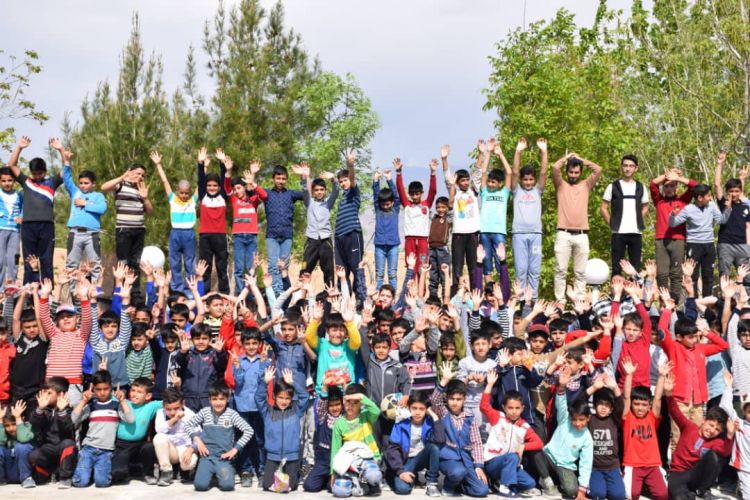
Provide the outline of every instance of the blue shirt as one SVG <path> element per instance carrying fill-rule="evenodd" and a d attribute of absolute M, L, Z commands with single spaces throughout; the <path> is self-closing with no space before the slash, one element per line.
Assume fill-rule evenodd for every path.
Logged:
<path fill-rule="evenodd" d="M 361 227 L 359 218 L 360 198 L 360 189 L 356 184 L 347 190 L 344 190 L 340 200 L 336 219 L 335 236 L 342 236 L 357 231 L 361 232 Z"/>
<path fill-rule="evenodd" d="M 0 190 L 0 229 L 18 232 L 19 230 L 19 224 L 16 223 L 16 218 L 21 216 L 23 209 L 23 192 L 12 190 L 8 192 Z"/>
<path fill-rule="evenodd" d="M 400 245 L 399 226 L 400 198 L 393 182 L 389 179 L 388 186 L 394 194 L 394 202 L 391 210 L 385 211 L 381 209 L 378 200 L 380 189 L 380 181 L 373 182 L 373 201 L 376 217 L 374 245 Z"/>
<path fill-rule="evenodd" d="M 63 169 L 63 180 L 65 187 L 70 195 L 71 200 L 70 215 L 67 225 L 69 227 L 83 227 L 95 231 L 99 231 L 101 227 L 100 219 L 107 209 L 106 199 L 102 193 L 96 192 L 85 193 L 78 188 L 73 179 L 71 165 L 65 165 Z M 79 207 L 74 204 L 76 199 L 82 199 L 86 200 L 85 206 Z"/>
<path fill-rule="evenodd" d="M 281 191 L 274 189 L 266 190 L 267 198 L 264 202 L 267 222 L 267 239 L 291 239 L 293 236 L 293 226 L 294 202 L 303 200 L 303 192 L 285 189 Z"/>
<path fill-rule="evenodd" d="M 480 231 L 483 233 L 492 233 L 507 234 L 507 207 L 510 196 L 510 190 L 506 185 L 501 188 L 490 192 L 489 188 L 482 188 L 480 192 L 481 201 L 480 214 Z"/>

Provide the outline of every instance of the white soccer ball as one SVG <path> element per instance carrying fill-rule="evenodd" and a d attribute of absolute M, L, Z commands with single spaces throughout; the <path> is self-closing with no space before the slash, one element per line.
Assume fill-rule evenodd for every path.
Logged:
<path fill-rule="evenodd" d="M 155 246 L 148 246 L 143 249 L 140 261 L 143 263 L 148 263 L 155 269 L 159 269 L 164 267 L 165 261 L 165 256 L 163 252 L 159 247 Z"/>
<path fill-rule="evenodd" d="M 600 259 L 591 259 L 586 263 L 585 274 L 585 279 L 587 284 L 592 285 L 600 285 L 606 282 L 609 278 L 610 269 L 607 263 Z"/>

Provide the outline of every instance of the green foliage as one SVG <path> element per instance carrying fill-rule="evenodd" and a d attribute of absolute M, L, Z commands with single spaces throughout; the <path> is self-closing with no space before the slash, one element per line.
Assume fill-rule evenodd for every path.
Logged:
<path fill-rule="evenodd" d="M 5 51 L 0 49 L 0 96 L 0 123 L 10 120 L 30 119 L 43 125 L 49 118 L 46 114 L 38 110 L 36 105 L 26 97 L 26 90 L 30 87 L 32 77 L 41 72 L 42 68 L 38 63 L 38 53 L 31 50 L 26 50 L 21 61 L 16 55 L 7 55 Z M 0 127 L 0 147 L 9 150 L 15 139 L 15 127 Z"/>

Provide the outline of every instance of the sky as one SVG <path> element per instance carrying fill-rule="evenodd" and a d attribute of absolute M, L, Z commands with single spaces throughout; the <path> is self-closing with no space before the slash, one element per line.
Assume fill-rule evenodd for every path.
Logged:
<path fill-rule="evenodd" d="M 430 159 L 438 157 L 441 143 L 452 145 L 452 166 L 465 165 L 468 152 L 475 147 L 477 138 L 491 136 L 494 113 L 482 111 L 485 100 L 481 90 L 487 86 L 490 69 L 488 57 L 496 52 L 496 44 L 512 30 L 524 24 L 524 0 L 382 0 L 374 3 L 357 0 L 285 0 L 286 26 L 300 33 L 306 50 L 320 58 L 323 68 L 340 74 L 351 73 L 370 98 L 382 124 L 372 144 L 374 167 L 389 168 L 392 158 L 400 156 L 408 168 L 426 169 Z M 58 135 L 64 115 L 69 112 L 74 122 L 80 119 L 79 105 L 101 80 L 117 81 L 120 51 L 128 39 L 133 12 L 139 12 L 142 40 L 147 53 L 153 51 L 162 56 L 164 88 L 169 94 L 182 83 L 188 45 L 193 44 L 203 69 L 206 60 L 201 47 L 204 20 L 211 18 L 219 2 L 204 0 L 135 0 L 114 2 L 34 0 L 32 8 L 24 8 L 19 0 L 10 0 L 12 7 L 4 10 L 0 25 L 6 54 L 21 55 L 26 48 L 39 52 L 43 73 L 36 75 L 26 96 L 51 118 L 42 126 L 28 120 L 11 123 L 21 133 L 32 137 L 32 145 L 25 157 L 44 155 L 47 138 Z M 599 1 L 595 0 L 526 0 L 525 23 L 551 18 L 560 7 L 573 12 L 579 25 L 591 25 Z M 211 83 L 204 69 L 199 83 L 204 94 L 210 93 Z M 631 0 L 608 0 L 612 8 L 627 9 Z M 274 2 L 263 0 L 261 4 L 268 9 Z"/>

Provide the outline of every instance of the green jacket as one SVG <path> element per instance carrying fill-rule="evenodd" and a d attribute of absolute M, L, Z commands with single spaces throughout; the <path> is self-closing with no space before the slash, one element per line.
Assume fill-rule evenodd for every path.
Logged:
<path fill-rule="evenodd" d="M 0 445 L 10 448 L 14 447 L 16 442 L 23 443 L 31 442 L 34 438 L 34 436 L 30 422 L 24 422 L 17 424 L 16 437 L 15 440 L 7 435 L 3 427 L 0 426 Z"/>

